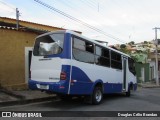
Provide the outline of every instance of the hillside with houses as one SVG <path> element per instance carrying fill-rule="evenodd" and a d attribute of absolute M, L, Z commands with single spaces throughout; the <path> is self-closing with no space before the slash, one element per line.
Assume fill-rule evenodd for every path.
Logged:
<path fill-rule="evenodd" d="M 155 83 L 156 75 L 156 48 L 155 41 L 153 40 L 151 41 L 146 41 L 138 43 L 136 43 L 133 41 L 130 42 L 125 44 L 117 44 L 110 47 L 114 47 L 120 51 L 130 55 L 135 61 L 136 62 L 135 67 L 136 67 L 137 79 L 139 83 L 150 82 L 151 82 Z M 157 46 L 158 54 L 160 50 L 160 45 Z M 158 62 L 158 71 L 160 68 L 160 62 Z M 158 61 L 160 58 L 159 53 L 158 55 Z"/>

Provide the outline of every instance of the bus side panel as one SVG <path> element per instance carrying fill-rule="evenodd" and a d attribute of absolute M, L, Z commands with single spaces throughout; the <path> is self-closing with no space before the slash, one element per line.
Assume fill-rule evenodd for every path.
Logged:
<path fill-rule="evenodd" d="M 82 95 L 87 95 L 92 93 L 93 91 L 93 86 L 94 86 L 96 81 L 91 81 L 90 79 L 85 72 L 83 72 L 80 68 L 73 66 L 72 67 L 72 75 L 71 77 L 72 81 L 75 80 L 73 81 L 77 81 L 76 82 L 72 82 L 70 86 L 70 94 L 79 95 L 84 94 Z M 122 83 L 103 83 L 104 89 L 104 93 L 118 93 L 122 92 Z"/>
<path fill-rule="evenodd" d="M 91 65 L 93 64 L 80 63 L 76 61 L 73 61 L 75 62 L 71 62 L 76 66 L 72 66 L 72 75 L 71 79 L 73 82 L 73 80 L 77 82 L 71 83 L 70 92 L 70 94 L 91 94 L 93 91 L 95 85 L 97 81 L 97 80 L 101 80 L 103 84 L 104 92 L 105 93 L 118 93 L 122 92 L 121 72 L 114 70 L 109 69 L 111 68 L 104 68 L 99 66 Z M 113 75 L 111 74 L 115 72 L 116 75 Z"/>
<path fill-rule="evenodd" d="M 122 84 L 120 83 L 105 83 L 104 86 L 104 93 L 107 93 L 105 94 L 110 93 L 118 93 L 122 92 Z"/>
<path fill-rule="evenodd" d="M 72 73 L 71 80 L 73 81 L 70 85 L 70 94 L 75 95 L 84 95 L 91 94 L 92 92 L 91 87 L 92 89 L 93 83 L 90 79 L 80 68 L 73 66 L 72 67 Z"/>

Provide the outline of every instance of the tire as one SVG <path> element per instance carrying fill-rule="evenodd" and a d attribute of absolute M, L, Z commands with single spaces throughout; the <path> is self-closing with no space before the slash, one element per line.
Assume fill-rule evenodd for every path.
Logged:
<path fill-rule="evenodd" d="M 101 103 L 103 98 L 103 95 L 102 88 L 98 86 L 96 87 L 95 87 L 93 92 L 92 99 L 92 104 L 97 105 Z"/>
<path fill-rule="evenodd" d="M 126 91 L 126 96 L 129 97 L 130 97 L 131 93 L 130 87 L 129 86 L 127 93 Z"/>

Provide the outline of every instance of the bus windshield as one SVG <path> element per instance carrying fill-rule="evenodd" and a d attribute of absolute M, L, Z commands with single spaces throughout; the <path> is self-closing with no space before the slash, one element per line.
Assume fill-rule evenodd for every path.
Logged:
<path fill-rule="evenodd" d="M 37 38 L 34 46 L 33 54 L 36 56 L 44 56 L 48 55 L 59 54 L 63 51 L 64 35 L 65 34 L 60 34 L 56 33 L 55 35 L 55 33 L 53 34 L 47 35 Z"/>

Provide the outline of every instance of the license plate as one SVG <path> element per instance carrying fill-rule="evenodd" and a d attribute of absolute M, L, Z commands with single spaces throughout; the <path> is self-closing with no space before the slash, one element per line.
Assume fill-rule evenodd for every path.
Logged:
<path fill-rule="evenodd" d="M 37 84 L 37 87 L 40 89 L 47 89 L 45 90 L 49 89 L 49 85 L 43 85 Z"/>

